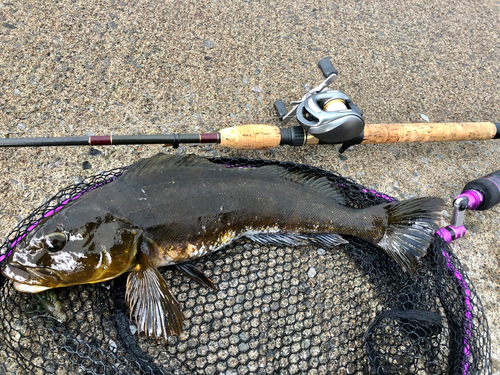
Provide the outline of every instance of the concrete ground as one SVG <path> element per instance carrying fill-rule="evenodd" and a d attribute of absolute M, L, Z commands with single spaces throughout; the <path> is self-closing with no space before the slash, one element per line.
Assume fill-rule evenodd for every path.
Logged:
<path fill-rule="evenodd" d="M 328 55 L 340 74 L 333 87 L 344 91 L 363 111 L 367 123 L 441 122 L 500 121 L 500 2 L 496 0 L 334 1 L 219 0 L 215 1 L 88 0 L 56 1 L 0 0 L 0 137 L 23 137 L 213 132 L 229 126 L 253 123 L 278 124 L 272 106 L 275 99 L 296 100 L 303 96 L 305 82 L 315 85 L 323 79 L 315 64 Z M 416 196 L 437 196 L 447 201 L 443 225 L 449 222 L 453 200 L 467 182 L 500 168 L 499 144 L 497 140 L 448 143 L 426 143 L 355 146 L 339 158 L 337 145 L 241 152 L 213 146 L 181 146 L 177 151 L 159 146 L 129 146 L 91 147 L 0 149 L 0 233 L 4 236 L 24 217 L 61 188 L 101 171 L 129 164 L 158 152 L 196 153 L 202 155 L 236 155 L 294 161 L 330 169 L 399 199 Z M 500 247 L 500 206 L 486 212 L 467 212 L 468 235 L 453 245 L 481 297 L 491 330 L 493 367 L 500 372 Z"/>

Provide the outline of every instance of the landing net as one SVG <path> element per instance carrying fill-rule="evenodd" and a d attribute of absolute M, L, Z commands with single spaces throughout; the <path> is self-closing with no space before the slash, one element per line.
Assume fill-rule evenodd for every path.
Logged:
<path fill-rule="evenodd" d="M 410 278 L 391 260 L 374 246 L 352 237 L 346 237 L 350 243 L 333 249 L 312 246 L 295 248 L 257 245 L 247 240 L 241 240 L 221 251 L 197 260 L 194 264 L 218 285 L 218 292 L 203 288 L 178 272 L 165 268 L 163 274 L 172 292 L 181 304 L 186 317 L 184 333 L 165 342 L 138 336 L 124 302 L 125 281 L 123 277 L 104 283 L 56 289 L 54 297 L 65 309 L 65 322 L 59 322 L 57 313 L 50 314 L 32 295 L 16 292 L 9 281 L 0 275 L 0 374 L 317 374 L 491 374 L 490 340 L 486 318 L 479 299 L 469 278 L 448 244 L 438 238 L 434 240 L 414 277 Z M 209 161 L 231 167 L 257 167 L 274 164 L 293 170 L 322 175 L 341 188 L 349 207 L 361 208 L 396 200 L 388 196 L 366 188 L 347 178 L 313 167 L 291 163 L 235 158 L 213 158 Z M 88 178 L 81 183 L 65 188 L 23 220 L 10 234 L 0 250 L 0 262 L 18 241 L 42 219 L 88 191 L 113 181 L 125 171 L 124 167 Z"/>

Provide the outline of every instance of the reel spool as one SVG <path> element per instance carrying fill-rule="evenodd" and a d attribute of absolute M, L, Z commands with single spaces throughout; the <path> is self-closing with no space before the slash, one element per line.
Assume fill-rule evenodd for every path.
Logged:
<path fill-rule="evenodd" d="M 343 93 L 337 90 L 323 92 L 313 95 L 300 103 L 296 111 L 297 120 L 307 132 L 325 143 L 341 143 L 352 139 L 361 134 L 364 129 L 364 124 L 363 115 L 360 109 Z"/>

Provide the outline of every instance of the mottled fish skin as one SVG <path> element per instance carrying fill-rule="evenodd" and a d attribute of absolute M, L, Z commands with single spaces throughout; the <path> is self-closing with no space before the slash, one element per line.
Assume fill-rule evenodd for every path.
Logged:
<path fill-rule="evenodd" d="M 387 223 L 385 212 L 379 207 L 363 210 L 348 209 L 340 205 L 331 197 L 321 193 L 321 189 L 336 191 L 326 178 L 311 178 L 311 185 L 303 185 L 302 175 L 297 174 L 299 182 L 281 176 L 285 169 L 277 166 L 262 167 L 258 169 L 242 168 L 229 168 L 213 164 L 203 159 L 197 165 L 184 168 L 171 168 L 147 170 L 127 176 L 123 176 L 108 186 L 101 188 L 99 197 L 87 197 L 88 204 L 104 207 L 118 217 L 123 217 L 140 226 L 145 236 L 157 243 L 159 247 L 150 247 L 150 257 L 157 266 L 171 265 L 198 258 L 221 248 L 237 238 L 249 233 L 259 232 L 304 233 L 334 233 L 352 235 L 371 241 L 382 239 L 384 227 Z"/>
<path fill-rule="evenodd" d="M 171 265 L 202 285 L 215 289 L 214 283 L 192 265 L 181 264 L 217 250 L 244 235 L 260 243 L 266 243 L 266 232 L 269 243 L 298 244 L 311 236 L 330 245 L 346 242 L 332 234 L 356 236 L 378 246 L 410 275 L 414 273 L 421 258 L 432 240 L 443 202 L 436 198 L 420 198 L 361 209 L 345 208 L 343 194 L 324 177 L 291 171 L 275 165 L 256 168 L 228 168 L 193 155 L 181 157 L 160 154 L 148 159 L 142 159 L 113 182 L 87 193 L 58 212 L 42 221 L 20 242 L 2 264 L 2 274 L 14 281 L 13 285 L 18 291 L 36 293 L 53 288 L 106 281 L 128 272 L 126 300 L 139 331 L 155 338 L 181 334 L 184 319 L 179 302 L 173 296 L 157 268 Z"/>

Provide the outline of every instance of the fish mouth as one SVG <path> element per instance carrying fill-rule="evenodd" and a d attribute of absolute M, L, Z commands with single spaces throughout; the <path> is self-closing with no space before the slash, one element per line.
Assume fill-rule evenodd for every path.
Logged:
<path fill-rule="evenodd" d="M 36 293 L 56 287 L 61 282 L 54 271 L 39 267 L 27 267 L 16 264 L 2 264 L 1 273 L 7 278 L 13 280 L 13 286 L 17 291 L 31 293 Z"/>
<path fill-rule="evenodd" d="M 21 282 L 14 281 L 13 284 L 14 289 L 20 292 L 31 293 L 37 293 L 41 292 L 45 290 L 52 289 L 51 287 L 46 287 L 38 285 L 34 285 L 19 283 Z"/>

